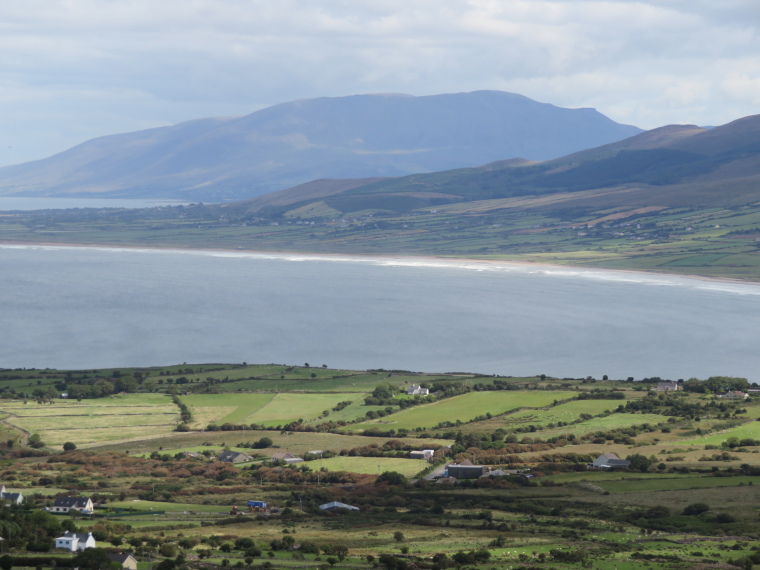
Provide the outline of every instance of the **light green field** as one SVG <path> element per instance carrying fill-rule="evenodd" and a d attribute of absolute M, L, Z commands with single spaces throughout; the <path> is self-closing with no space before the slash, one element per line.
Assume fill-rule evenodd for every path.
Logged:
<path fill-rule="evenodd" d="M 323 467 L 330 471 L 345 471 L 364 474 L 380 474 L 386 471 L 395 471 L 407 477 L 412 477 L 424 469 L 428 465 L 425 461 L 410 459 L 396 458 L 348 456 L 342 456 L 306 462 L 299 465 L 306 465 L 314 471 L 318 471 Z"/>
<path fill-rule="evenodd" d="M 582 401 L 571 401 L 547 409 L 529 410 L 523 410 L 464 426 L 462 432 L 475 431 L 481 432 L 505 428 L 516 428 L 530 425 L 543 426 L 553 423 L 563 422 L 568 423 L 578 420 L 583 413 L 595 416 L 604 412 L 613 410 L 623 401 L 595 400 L 584 400 Z M 558 429 L 571 430 L 573 426 L 565 426 Z"/>
<path fill-rule="evenodd" d="M 668 417 L 657 414 L 643 414 L 615 413 L 605 417 L 596 418 L 570 426 L 543 430 L 536 432 L 537 437 L 548 437 L 570 433 L 580 436 L 598 431 L 607 431 L 647 423 L 651 425 L 655 425 L 667 421 Z"/>
<path fill-rule="evenodd" d="M 736 477 L 706 477 L 684 478 L 669 478 L 634 480 L 606 481 L 599 481 L 594 484 L 612 493 L 633 493 L 707 488 L 724 487 L 732 487 L 757 483 L 757 478 L 748 476 L 740 476 Z"/>
<path fill-rule="evenodd" d="M 237 393 L 235 394 L 215 394 L 182 396 L 182 400 L 190 409 L 193 415 L 193 427 L 204 427 L 210 424 L 221 425 L 225 423 L 242 424 L 254 423 L 266 426 L 284 425 L 300 419 L 307 421 L 316 420 L 324 410 L 329 410 L 342 401 L 354 401 L 359 396 L 355 393 L 281 393 L 277 394 L 257 393 Z"/>
<path fill-rule="evenodd" d="M 284 424 L 301 419 L 305 421 L 317 418 L 324 410 L 328 410 L 335 406 L 342 401 L 353 400 L 357 399 L 357 394 L 342 393 L 303 394 L 279 393 L 270 402 L 255 413 L 247 417 L 246 422 L 269 426 Z"/>
<path fill-rule="evenodd" d="M 241 394 L 228 393 L 222 394 L 187 395 L 180 398 L 183 403 L 187 405 L 194 417 L 190 426 L 203 429 L 210 424 L 220 425 L 226 423 L 243 424 L 246 418 L 271 401 L 275 395 L 263 393 L 247 393 Z"/>
<path fill-rule="evenodd" d="M 556 400 L 561 400 L 575 396 L 573 392 L 513 391 L 490 391 L 488 392 L 473 392 L 432 403 L 407 409 L 380 419 L 367 421 L 347 427 L 351 430 L 363 430 L 371 428 L 400 429 L 431 428 L 445 421 L 456 422 L 456 421 L 467 422 L 478 416 L 488 413 L 495 415 L 523 407 L 535 408 L 550 405 Z"/>
<path fill-rule="evenodd" d="M 91 400 L 56 400 L 51 403 L 39 404 L 31 401 L 26 404 L 20 401 L 0 401 L 0 410 L 10 414 L 6 421 L 11 424 L 30 433 L 39 433 L 45 445 L 56 447 L 70 440 L 82 448 L 107 442 L 115 442 L 135 438 L 156 437 L 171 433 L 179 419 L 179 411 L 165 394 L 131 394 Z"/>
<path fill-rule="evenodd" d="M 175 513 L 183 513 L 189 511 L 204 513 L 225 513 L 229 511 L 229 507 L 221 505 L 209 505 L 186 503 L 177 503 L 137 500 L 123 501 L 109 502 L 108 506 L 112 508 L 122 508 L 149 511 L 161 511 Z"/>
<path fill-rule="evenodd" d="M 754 421 L 746 424 L 725 430 L 721 432 L 707 435 L 706 436 L 678 442 L 680 444 L 715 445 L 721 445 L 721 443 L 732 437 L 736 437 L 741 440 L 747 438 L 756 439 L 760 439 L 760 421 Z"/>

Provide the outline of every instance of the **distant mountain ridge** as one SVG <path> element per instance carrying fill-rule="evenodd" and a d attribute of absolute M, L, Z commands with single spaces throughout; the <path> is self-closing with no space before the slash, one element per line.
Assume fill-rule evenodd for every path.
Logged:
<path fill-rule="evenodd" d="M 96 138 L 49 158 L 0 169 L 0 195 L 173 198 L 195 201 L 219 201 L 250 198 L 318 179 L 392 177 L 472 166 L 519 157 L 530 160 L 547 160 L 624 139 L 643 131 L 636 127 L 617 123 L 592 109 L 564 109 L 514 94 L 494 91 L 416 97 L 407 95 L 367 95 L 299 100 L 270 107 L 243 117 L 199 119 L 173 126 Z"/>
<path fill-rule="evenodd" d="M 593 200 L 601 200 L 610 205 L 681 207 L 701 207 L 746 205 L 760 201 L 760 115 L 743 118 L 709 130 L 691 125 L 671 125 L 638 134 L 627 139 L 543 162 L 511 160 L 493 162 L 482 166 L 378 180 L 352 181 L 332 181 L 320 181 L 319 194 L 315 195 L 303 187 L 278 192 L 236 205 L 239 209 L 271 215 L 291 211 L 336 211 L 345 213 L 371 210 L 404 211 L 459 202 L 472 202 L 524 197 L 535 197 L 564 194 L 565 203 L 588 201 L 587 191 L 606 190 L 603 200 L 597 195 Z"/>

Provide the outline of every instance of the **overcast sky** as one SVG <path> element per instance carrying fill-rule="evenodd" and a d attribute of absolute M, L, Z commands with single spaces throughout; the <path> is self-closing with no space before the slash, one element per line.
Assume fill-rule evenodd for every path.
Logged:
<path fill-rule="evenodd" d="M 563 107 L 593 107 L 617 121 L 648 128 L 674 123 L 717 125 L 760 111 L 760 0 L 97 0 L 7 0 L 0 3 L 0 151 L 0 166 L 42 158 L 97 136 L 172 124 L 195 118 L 247 114 L 270 105 L 301 98 L 387 92 L 421 95 L 490 89 L 510 91 Z"/>

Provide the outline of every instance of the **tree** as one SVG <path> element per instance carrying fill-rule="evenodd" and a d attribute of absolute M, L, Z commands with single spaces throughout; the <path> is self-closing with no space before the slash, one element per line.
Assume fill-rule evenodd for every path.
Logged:
<path fill-rule="evenodd" d="M 71 442 L 67 442 L 63 444 L 63 450 L 66 451 L 73 451 L 77 449 L 77 447 L 75 443 Z"/>
<path fill-rule="evenodd" d="M 74 556 L 73 562 L 75 567 L 84 568 L 90 570 L 108 570 L 121 568 L 121 564 L 111 561 L 106 550 L 102 548 L 88 548 Z"/>
<path fill-rule="evenodd" d="M 625 458 L 630 462 L 629 468 L 633 470 L 637 470 L 645 473 L 653 462 L 645 456 L 641 454 L 634 454 L 629 456 Z"/>
<path fill-rule="evenodd" d="M 705 512 L 709 511 L 709 505 L 702 502 L 698 502 L 686 506 L 683 511 L 683 515 L 690 516 L 698 515 Z"/>
<path fill-rule="evenodd" d="M 404 533 L 400 531 L 395 531 L 393 535 L 394 540 L 397 542 L 403 542 L 405 538 Z"/>
<path fill-rule="evenodd" d="M 273 444 L 273 440 L 270 438 L 265 436 L 265 437 L 260 438 L 258 441 L 253 444 L 253 448 L 257 449 L 261 449 L 271 447 Z"/>
<path fill-rule="evenodd" d="M 406 477 L 399 473 L 394 471 L 384 471 L 376 480 L 377 483 L 387 483 L 391 485 L 406 485 L 407 481 Z"/>

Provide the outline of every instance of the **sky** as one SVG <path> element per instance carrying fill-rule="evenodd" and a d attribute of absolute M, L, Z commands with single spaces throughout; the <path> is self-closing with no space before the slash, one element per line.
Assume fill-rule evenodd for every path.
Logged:
<path fill-rule="evenodd" d="M 174 124 L 201 117 L 244 115 L 272 105 L 296 99 L 364 93 L 405 93 L 419 96 L 487 89 L 509 91 L 561 107 L 593 107 L 618 122 L 649 128 L 675 123 L 719 125 L 760 111 L 760 2 L 754 0 L 162 0 L 27 0 L 0 2 L 0 166 L 44 158 L 95 137 Z"/>

